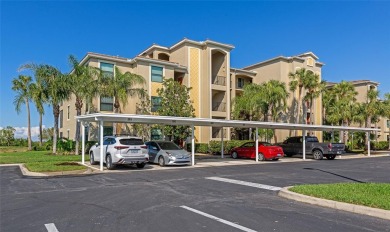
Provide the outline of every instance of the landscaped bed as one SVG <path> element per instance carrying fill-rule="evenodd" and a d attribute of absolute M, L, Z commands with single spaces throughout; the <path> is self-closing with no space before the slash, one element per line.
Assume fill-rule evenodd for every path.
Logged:
<path fill-rule="evenodd" d="M 24 163 L 28 170 L 34 172 L 57 172 L 64 171 L 83 170 L 87 167 L 77 164 L 77 162 L 81 161 L 81 156 L 73 155 L 54 155 L 47 151 L 28 151 L 26 152 L 12 152 L 0 153 L 0 164 L 7 164 Z"/>
<path fill-rule="evenodd" d="M 295 186 L 289 189 L 290 191 L 319 198 L 327 199 L 342 202 L 360 205 L 388 210 L 390 210 L 390 183 L 338 183 L 334 184 L 303 185 Z"/>

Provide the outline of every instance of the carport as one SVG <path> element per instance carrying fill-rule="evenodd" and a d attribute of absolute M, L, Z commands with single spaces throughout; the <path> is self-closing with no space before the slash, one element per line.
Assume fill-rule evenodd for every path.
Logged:
<path fill-rule="evenodd" d="M 355 131 L 366 132 L 367 136 L 370 131 L 379 131 L 379 129 L 369 128 L 349 127 L 333 126 L 319 125 L 297 124 L 270 122 L 249 121 L 202 118 L 176 117 L 168 116 L 143 115 L 129 114 L 95 113 L 96 114 L 89 114 L 74 117 L 81 123 L 82 137 L 82 164 L 85 164 L 85 124 L 94 122 L 99 124 L 99 143 L 103 145 L 103 122 L 140 124 L 161 125 L 175 125 L 188 126 L 192 128 L 191 146 L 192 167 L 195 163 L 195 149 L 194 126 L 220 127 L 247 128 L 256 128 L 256 134 L 255 139 L 256 145 L 256 162 L 258 162 L 258 128 L 271 129 L 301 130 L 303 137 L 303 159 L 306 160 L 306 154 L 305 147 L 306 141 L 305 137 L 306 131 Z M 100 146 L 100 170 L 103 171 L 103 146 Z M 221 158 L 224 158 L 223 137 L 221 135 Z M 368 140 L 368 156 L 370 156 L 370 140 Z"/>

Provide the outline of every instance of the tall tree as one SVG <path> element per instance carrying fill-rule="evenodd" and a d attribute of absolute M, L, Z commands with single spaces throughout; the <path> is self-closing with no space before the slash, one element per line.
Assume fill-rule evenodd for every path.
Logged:
<path fill-rule="evenodd" d="M 70 91 L 75 97 L 75 107 L 77 116 L 81 115 L 83 105 L 83 101 L 90 101 L 93 97 L 97 95 L 98 83 L 100 73 L 99 69 L 92 67 L 80 64 L 80 63 L 73 55 L 69 55 L 69 62 L 72 68 L 72 72 L 68 76 L 70 83 L 73 83 L 68 87 L 70 87 Z M 76 143 L 75 150 L 75 154 L 79 154 L 80 130 L 80 122 L 76 121 L 76 128 L 75 139 Z"/>
<path fill-rule="evenodd" d="M 237 119 L 253 121 L 254 120 L 259 120 L 267 114 L 268 110 L 267 103 L 263 97 L 258 93 L 262 92 L 262 86 L 255 84 L 249 84 L 244 86 L 242 95 L 236 97 L 233 101 L 233 118 Z M 252 138 L 252 130 L 250 127 L 249 132 L 249 138 Z"/>
<path fill-rule="evenodd" d="M 21 105 L 24 104 L 26 105 L 28 121 L 28 150 L 32 150 L 31 141 L 31 128 L 30 111 L 29 102 L 31 99 L 31 84 L 32 78 L 29 76 L 19 75 L 18 78 L 14 78 L 12 82 L 13 85 L 12 88 L 17 94 L 14 99 L 14 103 L 17 113 L 20 113 L 21 109 Z"/>
<path fill-rule="evenodd" d="M 163 79 L 162 87 L 157 90 L 158 95 L 161 99 L 161 104 L 157 111 L 159 115 L 165 116 L 188 117 L 195 117 L 195 111 L 191 101 L 189 94 L 192 89 L 179 83 L 171 78 Z M 187 126 L 164 126 L 164 134 L 170 137 L 170 140 L 172 140 L 181 146 L 184 140 L 191 134 L 191 129 Z"/>
<path fill-rule="evenodd" d="M 353 120 L 356 108 L 356 97 L 358 93 L 352 83 L 343 81 L 334 86 L 332 91 L 334 100 L 333 105 L 335 108 L 340 121 L 341 121 L 341 126 L 349 126 Z M 340 137 L 345 144 L 346 138 L 348 137 L 348 133 L 340 131 Z"/>
<path fill-rule="evenodd" d="M 56 68 L 50 65 L 44 64 L 37 64 L 32 63 L 23 65 L 19 69 L 21 70 L 28 69 L 33 71 L 38 81 L 41 82 L 44 89 L 48 98 L 48 104 L 53 107 L 54 125 L 53 148 L 53 154 L 57 154 L 57 148 L 58 126 L 59 118 L 60 110 L 59 110 L 61 102 L 68 99 L 70 94 L 69 85 L 72 83 L 69 83 L 69 79 L 64 75 Z"/>
<path fill-rule="evenodd" d="M 44 105 L 47 100 L 46 91 L 43 86 L 41 82 L 37 79 L 36 78 L 36 82 L 31 84 L 31 98 L 35 105 L 38 113 L 39 113 L 39 145 L 42 146 L 43 122 L 43 116 L 45 112 L 44 107 Z"/>
<path fill-rule="evenodd" d="M 145 83 L 145 79 L 142 76 L 129 72 L 124 73 L 120 71 L 118 67 L 115 67 L 114 77 L 106 75 L 101 78 L 100 85 L 100 89 L 99 91 L 102 97 L 114 97 L 114 113 L 120 113 L 121 103 L 124 107 L 128 102 L 128 97 L 138 96 L 141 97 L 146 94 L 145 89 L 141 86 Z M 116 133 L 116 126 L 114 126 L 114 133 Z"/>
<path fill-rule="evenodd" d="M 371 128 L 371 124 L 374 118 L 377 118 L 377 116 L 383 114 L 383 107 L 382 103 L 379 99 L 379 91 L 374 89 L 370 89 L 369 91 L 368 89 L 366 103 L 362 104 L 365 110 L 365 116 L 366 120 L 365 125 L 367 128 Z M 368 149 L 367 144 L 370 139 L 369 137 L 370 133 L 367 133 L 365 141 L 365 150 L 367 150 Z"/>
<path fill-rule="evenodd" d="M 272 121 L 277 122 L 281 113 L 286 111 L 287 107 L 287 100 L 289 96 L 285 83 L 275 80 L 271 80 L 266 82 L 261 85 L 261 91 L 258 92 L 260 100 L 262 98 L 264 103 L 260 104 L 263 105 L 267 112 L 267 114 L 264 118 L 264 121 Z M 272 133 L 274 134 L 274 142 L 277 143 L 277 138 L 276 133 Z"/>

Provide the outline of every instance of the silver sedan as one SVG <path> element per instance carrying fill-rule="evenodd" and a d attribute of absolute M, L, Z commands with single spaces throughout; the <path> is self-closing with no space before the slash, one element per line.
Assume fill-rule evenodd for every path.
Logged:
<path fill-rule="evenodd" d="M 149 162 L 156 163 L 157 163 L 161 166 L 170 165 L 186 165 L 191 163 L 191 158 L 189 153 L 178 146 L 174 143 L 169 141 L 150 141 L 145 143 L 146 147 L 147 146 L 149 158 Z"/>

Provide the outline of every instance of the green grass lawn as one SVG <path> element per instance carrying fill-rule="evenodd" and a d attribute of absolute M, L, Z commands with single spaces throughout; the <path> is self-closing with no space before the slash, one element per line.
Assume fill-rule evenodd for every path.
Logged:
<path fill-rule="evenodd" d="M 14 152 L 0 152 L 0 164 L 7 164 L 24 163 L 28 170 L 35 172 L 54 172 L 61 171 L 82 170 L 87 168 L 76 163 L 81 161 L 81 156 L 71 155 L 54 155 L 50 154 L 50 151 L 36 151 Z M 86 156 L 86 161 L 90 159 Z"/>
<path fill-rule="evenodd" d="M 289 190 L 291 191 L 302 194 L 320 198 L 343 202 L 377 208 L 388 210 L 390 210 L 390 184 L 386 183 L 338 183 L 334 184 L 303 185 L 295 186 Z"/>

